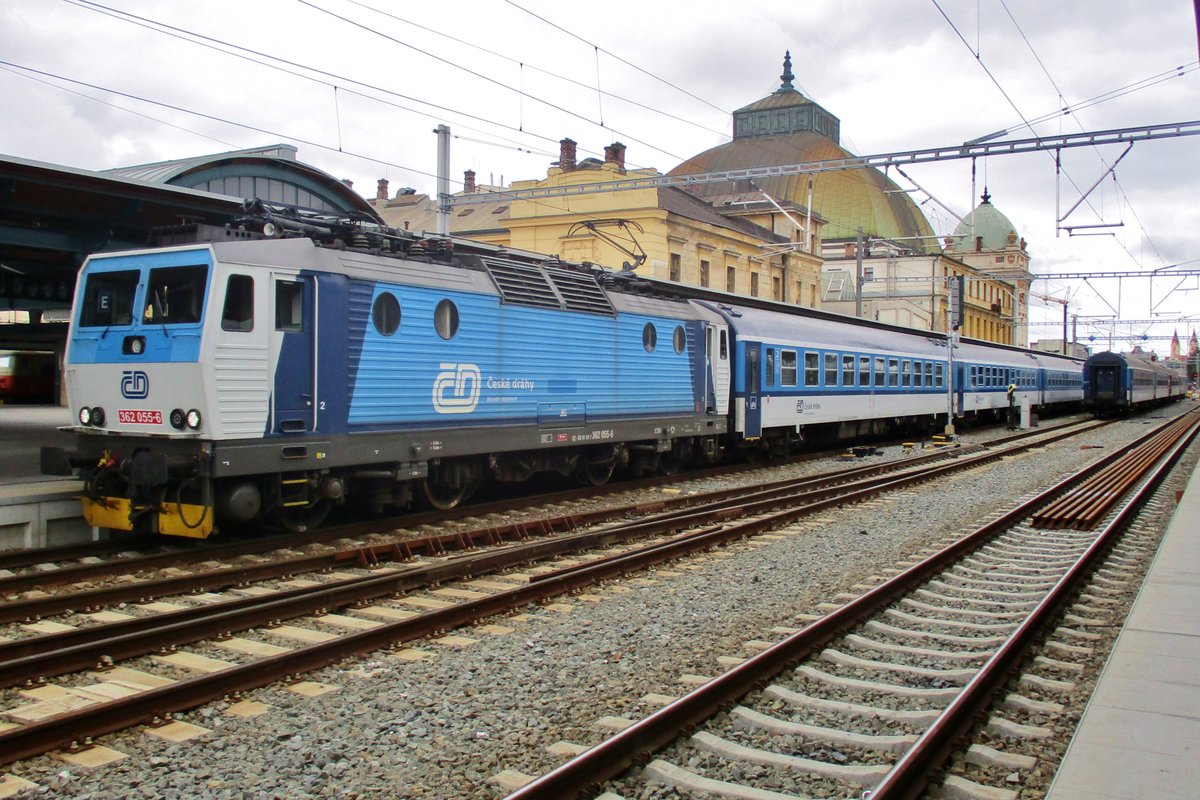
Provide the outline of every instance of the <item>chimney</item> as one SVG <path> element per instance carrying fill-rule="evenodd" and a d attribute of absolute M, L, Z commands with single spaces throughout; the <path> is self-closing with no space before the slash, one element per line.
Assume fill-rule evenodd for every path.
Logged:
<path fill-rule="evenodd" d="M 619 142 L 615 142 L 604 149 L 606 163 L 614 163 L 618 170 L 624 171 L 625 167 L 625 154 L 626 146 Z"/>
<path fill-rule="evenodd" d="M 377 200 L 386 201 L 389 197 L 389 181 L 385 178 L 380 178 L 377 183 L 377 193 L 376 198 Z"/>
<path fill-rule="evenodd" d="M 464 171 L 464 192 L 469 194 L 470 193 L 476 193 L 476 172 L 469 169 Z"/>
<path fill-rule="evenodd" d="M 569 138 L 565 138 L 560 141 L 560 153 L 559 166 L 564 172 L 576 169 L 576 142 Z"/>
<path fill-rule="evenodd" d="M 343 178 L 340 182 L 348 188 L 353 190 L 353 181 L 348 178 Z"/>

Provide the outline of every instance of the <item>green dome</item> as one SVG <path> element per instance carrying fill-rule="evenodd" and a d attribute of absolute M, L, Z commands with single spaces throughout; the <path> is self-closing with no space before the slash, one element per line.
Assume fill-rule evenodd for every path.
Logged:
<path fill-rule="evenodd" d="M 862 227 L 865 236 L 895 239 L 917 251 L 934 251 L 937 246 L 929 223 L 912 199 L 878 169 L 871 168 L 753 179 L 753 187 L 745 180 L 696 184 L 687 190 L 705 198 L 760 188 L 775 199 L 809 207 L 809 179 L 812 183 L 811 209 L 827 221 L 823 236 L 824 240 L 855 239 L 857 228 Z M 840 120 L 792 88 L 790 53 L 785 57 L 781 88 L 766 97 L 734 112 L 734 140 L 692 157 L 670 171 L 669 176 L 714 172 L 849 158 L 854 155 L 840 146 Z"/>
<path fill-rule="evenodd" d="M 1019 240 L 1014 226 L 1010 220 L 990 203 L 990 196 L 985 188 L 981 204 L 966 216 L 954 230 L 952 250 L 976 250 L 975 240 L 982 238 L 982 250 L 1002 250 L 1014 247 Z"/>

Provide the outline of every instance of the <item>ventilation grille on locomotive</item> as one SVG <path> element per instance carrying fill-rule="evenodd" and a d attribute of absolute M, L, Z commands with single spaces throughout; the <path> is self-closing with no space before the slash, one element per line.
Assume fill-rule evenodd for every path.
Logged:
<path fill-rule="evenodd" d="M 483 262 L 499 290 L 504 302 L 538 307 L 614 315 L 616 311 L 592 275 L 559 269 L 544 268 L 534 265 L 496 259 L 484 258 Z"/>

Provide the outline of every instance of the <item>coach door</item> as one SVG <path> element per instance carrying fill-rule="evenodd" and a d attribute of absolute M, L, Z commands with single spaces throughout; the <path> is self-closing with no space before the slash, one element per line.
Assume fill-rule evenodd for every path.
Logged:
<path fill-rule="evenodd" d="M 749 438 L 759 438 L 762 432 L 761 417 L 761 398 L 760 394 L 761 378 L 761 343 L 745 343 L 745 380 L 746 384 L 744 398 L 744 437 Z"/>
<path fill-rule="evenodd" d="M 1093 397 L 1094 401 L 1111 402 L 1117 400 L 1118 386 L 1118 366 L 1095 366 L 1092 371 L 1093 385 Z"/>
<path fill-rule="evenodd" d="M 311 431 L 315 426 L 318 399 L 316 395 L 316 289 L 313 277 L 279 274 L 273 274 L 274 317 L 273 342 L 272 351 L 276 358 L 273 392 L 273 428 L 275 432 L 287 433 Z"/>

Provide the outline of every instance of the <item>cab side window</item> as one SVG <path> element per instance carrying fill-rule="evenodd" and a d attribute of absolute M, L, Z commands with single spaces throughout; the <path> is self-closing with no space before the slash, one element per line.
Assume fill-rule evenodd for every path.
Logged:
<path fill-rule="evenodd" d="M 248 332 L 254 329 L 254 282 L 251 276 L 235 274 L 229 276 L 226 287 L 225 300 L 222 315 L 222 330 L 229 331 Z"/>

